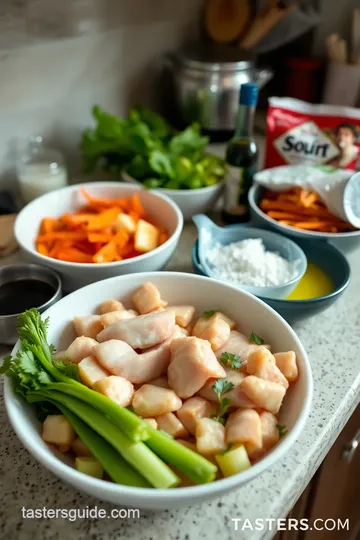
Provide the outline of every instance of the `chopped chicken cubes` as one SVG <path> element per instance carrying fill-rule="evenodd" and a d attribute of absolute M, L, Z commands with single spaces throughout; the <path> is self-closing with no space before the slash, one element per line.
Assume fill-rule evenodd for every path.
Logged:
<path fill-rule="evenodd" d="M 279 369 L 289 382 L 295 382 L 298 378 L 298 369 L 296 360 L 296 356 L 294 351 L 275 353 L 274 356 L 276 364 Z"/>
<path fill-rule="evenodd" d="M 102 379 L 98 381 L 93 385 L 93 389 L 101 393 L 119 405 L 125 407 L 129 406 L 131 404 L 134 393 L 134 388 L 131 382 L 126 379 L 122 377 L 116 376 L 109 376 L 108 378 Z"/>
<path fill-rule="evenodd" d="M 246 367 L 248 374 L 256 376 L 262 379 L 272 381 L 282 385 L 286 389 L 288 388 L 289 384 L 287 380 L 275 363 L 275 359 L 271 352 L 265 346 L 261 346 L 249 355 Z"/>
<path fill-rule="evenodd" d="M 144 418 L 144 421 L 150 425 L 153 429 L 158 429 L 158 425 L 156 419 L 154 418 Z"/>
<path fill-rule="evenodd" d="M 97 336 L 98 342 L 104 342 L 113 339 L 121 340 L 127 343 L 134 349 L 143 349 L 152 347 L 166 340 L 171 334 L 175 326 L 175 317 L 174 312 L 166 310 L 139 316 L 131 319 L 122 320 L 111 325 L 102 330 Z"/>
<path fill-rule="evenodd" d="M 97 341 L 91 338 L 83 336 L 80 336 L 75 339 L 64 353 L 62 353 L 62 357 L 66 360 L 65 361 L 77 364 L 84 358 L 92 354 L 92 350 L 95 345 L 97 345 Z"/>
<path fill-rule="evenodd" d="M 213 403 L 211 403 L 201 397 L 192 397 L 183 402 L 181 408 L 176 412 L 177 416 L 185 427 L 191 434 L 195 435 L 196 431 L 196 423 L 198 419 L 205 417 L 209 417 L 217 413 L 217 406 Z"/>
<path fill-rule="evenodd" d="M 103 328 L 110 326 L 115 323 L 126 319 L 131 319 L 135 317 L 136 316 L 126 310 L 121 310 L 123 311 L 115 311 L 106 313 L 102 315 L 101 316 L 101 323 Z"/>
<path fill-rule="evenodd" d="M 265 380 L 255 376 L 249 375 L 243 381 L 241 385 L 242 389 L 249 399 L 253 401 L 257 407 L 268 411 L 275 415 L 279 412 L 286 390 L 283 386 L 275 382 Z"/>
<path fill-rule="evenodd" d="M 171 357 L 170 364 L 168 368 L 168 376 L 169 386 L 174 389 L 178 396 L 182 398 L 187 398 L 193 396 L 205 383 L 209 378 L 213 377 L 217 378 L 225 376 L 225 371 L 218 362 L 212 349 L 209 342 L 195 337 L 182 337 L 171 342 Z"/>
<path fill-rule="evenodd" d="M 110 373 L 104 369 L 96 360 L 92 355 L 81 360 L 78 366 L 79 374 L 81 382 L 87 386 L 92 388 L 96 382 L 101 380 L 110 375 Z"/>
<path fill-rule="evenodd" d="M 72 444 L 76 437 L 75 432 L 72 426 L 66 417 L 62 415 L 48 415 L 43 423 L 42 430 L 42 439 L 46 442 L 58 445 L 62 445 L 67 446 Z"/>
<path fill-rule="evenodd" d="M 147 282 L 139 288 L 132 297 L 132 300 L 137 310 L 141 314 L 146 314 L 154 311 L 159 308 L 164 308 L 168 302 L 162 301 L 160 293 L 156 286 L 149 282 Z"/>
<path fill-rule="evenodd" d="M 125 309 L 122 303 L 114 299 L 110 299 L 105 301 L 99 306 L 99 312 L 101 315 L 106 314 L 112 312 L 121 311 Z"/>
<path fill-rule="evenodd" d="M 180 327 L 185 328 L 190 324 L 192 320 L 195 313 L 195 307 L 190 305 L 175 305 L 168 308 L 172 310 L 175 312 L 175 321 Z"/>
<path fill-rule="evenodd" d="M 238 355 L 242 361 L 241 370 L 244 371 L 248 358 L 249 354 L 256 350 L 260 346 L 253 344 L 249 343 L 248 337 L 233 329 L 230 333 L 228 341 L 216 351 L 216 355 L 219 360 L 223 352 L 227 352 L 229 353 Z"/>
<path fill-rule="evenodd" d="M 260 416 L 254 409 L 239 409 L 232 413 L 231 413 L 226 423 L 226 427 L 225 431 L 226 435 L 226 444 L 244 444 L 246 448 L 248 444 L 256 448 L 261 448 L 262 442 L 261 427 Z"/>
<path fill-rule="evenodd" d="M 216 454 L 226 449 L 225 436 L 225 428 L 221 423 L 216 420 L 209 418 L 199 418 L 196 423 L 196 446 L 199 453 L 203 455 L 207 455 Z"/>
<path fill-rule="evenodd" d="M 97 335 L 102 329 L 101 319 L 100 315 L 90 315 L 88 316 L 80 316 L 74 317 L 73 322 L 76 334 L 79 336 L 83 336 L 88 337 L 95 339 Z"/>
<path fill-rule="evenodd" d="M 176 411 L 181 407 L 182 403 L 181 399 L 176 394 L 173 390 L 166 389 L 148 384 L 145 384 L 135 392 L 132 403 L 135 413 L 145 418 L 150 417 L 156 417 L 167 413 Z"/>
<path fill-rule="evenodd" d="M 176 438 L 183 437 L 187 437 L 188 433 L 186 429 L 177 416 L 172 412 L 170 412 L 156 417 L 157 424 L 159 429 L 165 431 L 173 437 Z"/>
<path fill-rule="evenodd" d="M 230 326 L 223 319 L 213 316 L 209 319 L 205 319 L 204 317 L 199 318 L 194 327 L 192 331 L 192 335 L 200 338 L 209 341 L 213 350 L 215 351 L 224 345 L 228 340 L 230 336 Z"/>
<path fill-rule="evenodd" d="M 241 387 L 241 384 L 245 377 L 245 374 L 235 370 L 226 370 L 226 380 L 234 385 L 233 389 L 226 393 L 226 398 L 230 399 L 231 404 L 231 408 L 236 408 L 240 407 L 245 408 L 256 408 L 255 404 L 246 396 Z M 205 384 L 198 393 L 198 395 L 210 401 L 218 403 L 218 398 L 212 387 L 216 379 L 209 379 Z"/>

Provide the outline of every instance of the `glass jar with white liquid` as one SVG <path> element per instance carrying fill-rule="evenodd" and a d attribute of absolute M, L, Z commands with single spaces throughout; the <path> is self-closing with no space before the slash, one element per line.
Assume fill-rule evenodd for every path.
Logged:
<path fill-rule="evenodd" d="M 17 173 L 22 199 L 26 203 L 46 193 L 66 186 L 68 182 L 68 175 L 63 156 L 60 152 L 54 149 L 44 146 L 42 137 L 38 136 L 29 139 L 25 145 L 20 149 L 17 161 Z"/>

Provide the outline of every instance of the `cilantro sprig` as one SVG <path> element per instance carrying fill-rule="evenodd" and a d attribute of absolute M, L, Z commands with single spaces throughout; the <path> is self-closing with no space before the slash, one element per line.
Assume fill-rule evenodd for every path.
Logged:
<path fill-rule="evenodd" d="M 225 416 L 228 410 L 231 405 L 231 400 L 228 398 L 222 396 L 234 388 L 234 384 L 230 382 L 225 379 L 218 379 L 212 386 L 212 388 L 216 394 L 218 398 L 219 404 L 220 406 L 218 415 L 214 415 L 212 418 L 221 423 L 225 425 Z"/>
<path fill-rule="evenodd" d="M 278 430 L 279 434 L 279 438 L 281 439 L 282 438 L 287 434 L 288 430 L 286 426 L 285 425 L 277 424 L 276 426 Z"/>
<path fill-rule="evenodd" d="M 265 343 L 264 339 L 263 339 L 256 334 L 256 333 L 252 331 L 248 339 L 249 343 L 252 343 L 258 345 L 262 345 Z"/>
<path fill-rule="evenodd" d="M 220 359 L 221 363 L 225 364 L 224 365 L 233 369 L 239 369 L 241 366 L 242 362 L 239 355 L 238 355 L 225 351 L 221 354 Z"/>
<path fill-rule="evenodd" d="M 203 318 L 208 319 L 210 318 L 217 313 L 218 313 L 218 310 L 208 310 L 210 311 L 205 311 L 202 316 Z"/>

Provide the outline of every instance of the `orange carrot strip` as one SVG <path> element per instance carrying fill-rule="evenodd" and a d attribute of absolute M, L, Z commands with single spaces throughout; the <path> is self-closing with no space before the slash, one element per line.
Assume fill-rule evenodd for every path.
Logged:
<path fill-rule="evenodd" d="M 118 210 L 114 208 L 111 208 L 103 212 L 90 218 L 88 222 L 88 231 L 94 231 L 103 229 L 113 225 L 116 219 L 119 214 Z"/>
<path fill-rule="evenodd" d="M 92 258 L 93 262 L 96 263 L 101 263 L 112 262 L 119 257 L 118 256 L 116 249 L 116 245 L 113 240 L 103 246 Z"/>
<path fill-rule="evenodd" d="M 86 191 L 84 187 L 80 187 L 80 192 L 85 198 L 89 206 L 93 208 L 97 208 L 97 209 L 101 207 L 106 208 L 111 208 L 116 206 L 122 209 L 127 210 L 129 207 L 129 203 L 128 199 L 124 198 L 116 199 L 111 199 L 97 198 L 92 196 Z"/>
<path fill-rule="evenodd" d="M 48 256 L 49 252 L 49 251 L 45 244 L 39 243 L 37 243 L 36 247 L 38 252 L 43 255 Z"/>
<path fill-rule="evenodd" d="M 160 232 L 159 239 L 159 245 L 161 245 L 166 242 L 169 238 L 169 236 L 167 232 Z"/>
<path fill-rule="evenodd" d="M 79 240 L 86 239 L 86 233 L 79 231 L 80 232 L 74 231 L 69 232 L 67 231 L 62 231 L 58 232 L 53 232 L 43 235 L 39 235 L 36 240 L 40 243 L 46 243 L 50 241 L 57 240 L 63 240 L 74 241 Z"/>
<path fill-rule="evenodd" d="M 57 223 L 57 219 L 55 218 L 43 218 L 43 219 L 40 226 L 40 230 L 42 234 L 44 234 L 52 232 L 55 230 Z"/>
<path fill-rule="evenodd" d="M 145 217 L 145 210 L 141 202 L 138 194 L 134 193 L 131 198 L 131 203 L 132 209 L 139 218 L 141 218 Z"/>
<path fill-rule="evenodd" d="M 107 243 L 112 240 L 113 236 L 114 235 L 110 233 L 96 232 L 89 232 L 87 237 L 89 242 L 92 243 Z"/>
<path fill-rule="evenodd" d="M 57 255 L 57 259 L 69 262 L 86 263 L 91 263 L 92 261 L 92 257 L 74 248 L 73 248 L 62 251 L 59 251 Z"/>

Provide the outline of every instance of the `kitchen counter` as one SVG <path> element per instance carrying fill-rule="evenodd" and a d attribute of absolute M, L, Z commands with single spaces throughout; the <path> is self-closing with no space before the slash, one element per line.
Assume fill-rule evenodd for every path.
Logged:
<path fill-rule="evenodd" d="M 360 250 L 349 255 L 349 261 L 354 271 L 351 284 L 343 297 L 328 310 L 312 319 L 294 326 L 309 355 L 314 375 L 314 398 L 310 416 L 305 429 L 288 454 L 272 469 L 242 488 L 214 501 L 192 507 L 161 512 L 141 511 L 139 519 L 79 519 L 73 522 L 63 519 L 22 519 L 22 508 L 81 508 L 97 506 L 110 512 L 112 505 L 95 499 L 79 492 L 56 479 L 54 475 L 39 465 L 23 447 L 8 423 L 2 402 L 0 406 L 0 467 L 0 537 L 9 540 L 27 540 L 32 537 L 46 540 L 75 538 L 79 540 L 113 539 L 166 540 L 191 540 L 220 538 L 224 540 L 270 540 L 275 532 L 266 531 L 236 530 L 232 519 L 249 519 L 255 524 L 254 519 L 285 517 L 306 486 L 359 402 L 360 394 L 360 358 L 359 354 L 360 330 Z M 191 248 L 196 235 L 194 225 L 188 224 L 184 229 L 178 249 L 168 266 L 169 270 L 192 272 Z M 15 255 L 12 259 L 18 260 L 19 256 Z"/>

